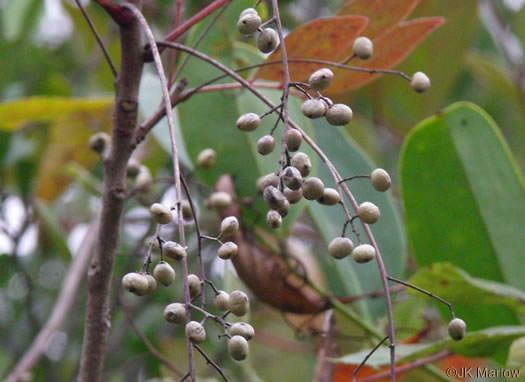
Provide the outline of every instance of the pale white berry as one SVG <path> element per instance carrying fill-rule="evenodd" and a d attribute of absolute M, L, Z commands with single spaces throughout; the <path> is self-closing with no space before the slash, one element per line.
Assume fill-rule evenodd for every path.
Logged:
<path fill-rule="evenodd" d="M 147 278 L 142 275 L 138 273 L 133 272 L 125 275 L 122 280 L 122 286 L 130 292 L 136 294 L 134 295 L 140 296 L 145 295 L 149 290 L 149 284 Z"/>
<path fill-rule="evenodd" d="M 453 340 L 457 341 L 461 340 L 464 336 L 466 332 L 466 324 L 463 320 L 458 318 L 453 318 L 455 319 L 451 320 L 448 326 L 448 331 L 450 336 Z"/>
<path fill-rule="evenodd" d="M 129 159 L 126 169 L 126 175 L 129 177 L 135 177 L 139 174 L 141 166 L 140 162 L 136 159 L 132 157 L 132 158 Z"/>
<path fill-rule="evenodd" d="M 181 260 L 187 256 L 186 247 L 184 247 L 177 243 L 172 241 L 166 241 L 168 242 L 164 242 L 163 247 L 162 245 L 164 255 L 165 255 L 175 260 Z"/>
<path fill-rule="evenodd" d="M 174 269 L 167 263 L 161 260 L 155 267 L 153 271 L 153 277 L 164 286 L 169 286 L 174 281 L 176 276 Z"/>
<path fill-rule="evenodd" d="M 279 41 L 279 38 L 277 33 L 274 29 L 270 28 L 266 28 L 258 35 L 257 42 L 257 46 L 259 50 L 263 53 L 269 53 L 273 51 L 276 47 Z"/>
<path fill-rule="evenodd" d="M 291 205 L 299 202 L 301 199 L 303 195 L 302 189 L 300 188 L 297 190 L 292 190 L 286 187 L 283 192 L 284 195 Z"/>
<path fill-rule="evenodd" d="M 369 38 L 365 37 L 359 37 L 354 41 L 353 46 L 353 52 L 356 56 L 360 58 L 360 59 L 367 60 L 373 55 L 373 44 L 372 42 Z"/>
<path fill-rule="evenodd" d="M 150 208 L 150 213 L 152 217 L 157 223 L 162 224 L 167 224 L 171 223 L 172 219 L 172 214 L 170 208 L 159 203 L 154 203 Z"/>
<path fill-rule="evenodd" d="M 153 180 L 151 173 L 147 167 L 142 165 L 139 168 L 139 172 L 135 178 L 134 187 L 137 191 L 144 193 L 151 191 Z"/>
<path fill-rule="evenodd" d="M 258 115 L 254 113 L 248 113 L 243 115 L 242 115 L 237 119 L 236 124 L 239 129 L 243 131 L 247 131 L 248 132 L 256 130 L 260 125 L 261 121 Z"/>
<path fill-rule="evenodd" d="M 253 338 L 254 334 L 254 329 L 250 324 L 243 322 L 236 322 L 230 327 L 229 332 L 231 336 L 234 336 L 238 335 L 243 337 L 247 340 L 251 340 Z"/>
<path fill-rule="evenodd" d="M 228 342 L 228 350 L 230 355 L 234 360 L 239 361 L 246 359 L 249 351 L 249 346 L 247 340 L 241 336 L 237 335 L 230 338 Z"/>
<path fill-rule="evenodd" d="M 282 223 L 282 217 L 279 213 L 278 211 L 273 210 L 269 210 L 267 214 L 266 220 L 269 227 L 276 229 L 280 227 Z"/>
<path fill-rule="evenodd" d="M 307 99 L 303 104 L 301 108 L 302 114 L 309 118 L 314 119 L 319 118 L 325 115 L 326 111 L 326 104 L 322 101 L 318 99 Z"/>
<path fill-rule="evenodd" d="M 338 191 L 332 188 L 324 188 L 323 195 L 317 200 L 320 204 L 327 205 L 334 205 L 340 202 L 340 195 Z"/>
<path fill-rule="evenodd" d="M 227 292 L 223 291 L 219 291 L 217 295 L 215 296 L 214 300 L 214 304 L 217 309 L 221 311 L 225 311 L 229 310 L 229 300 L 230 296 Z"/>
<path fill-rule="evenodd" d="M 234 242 L 228 241 L 220 246 L 218 253 L 219 258 L 226 260 L 231 258 L 237 255 L 238 253 L 238 247 Z"/>
<path fill-rule="evenodd" d="M 334 77 L 333 72 L 327 68 L 323 68 L 316 71 L 310 75 L 309 80 L 309 85 L 313 90 L 317 90 L 319 91 L 324 89 L 328 87 L 332 82 Z"/>
<path fill-rule="evenodd" d="M 147 293 L 150 293 L 156 290 L 157 286 L 157 283 L 155 279 L 151 274 L 147 273 L 143 274 L 143 276 L 147 279 L 148 283 L 148 289 Z"/>
<path fill-rule="evenodd" d="M 192 220 L 193 218 L 193 211 L 189 201 L 187 200 L 182 200 L 181 203 L 181 209 L 183 220 Z"/>
<path fill-rule="evenodd" d="M 269 186 L 277 187 L 279 182 L 279 178 L 277 174 L 273 173 L 269 173 L 259 178 L 258 179 L 256 183 L 256 187 L 259 192 L 262 192 Z"/>
<path fill-rule="evenodd" d="M 314 177 L 309 177 L 304 180 L 302 185 L 303 195 L 304 198 L 310 200 L 316 200 L 323 196 L 324 190 L 324 185 L 322 181 L 318 178 Z"/>
<path fill-rule="evenodd" d="M 188 279 L 189 290 L 191 299 L 193 299 L 200 295 L 202 291 L 201 281 L 198 276 L 194 275 L 195 274 L 190 274 L 187 279 Z"/>
<path fill-rule="evenodd" d="M 206 204 L 208 208 L 214 208 L 221 209 L 226 208 L 231 205 L 232 201 L 232 199 L 231 195 L 226 192 L 215 192 L 211 194 L 207 200 L 207 204 Z"/>
<path fill-rule="evenodd" d="M 302 176 L 299 170 L 293 166 L 289 166 L 284 169 L 283 176 L 283 181 L 286 186 L 292 190 L 296 191 L 297 190 L 301 188 L 303 180 Z"/>
<path fill-rule="evenodd" d="M 180 324 L 185 322 L 186 312 L 185 306 L 180 303 L 173 303 L 166 306 L 163 313 L 164 319 L 168 322 L 176 324 Z"/>
<path fill-rule="evenodd" d="M 198 322 L 194 321 L 190 321 L 187 325 L 186 323 L 185 332 L 186 336 L 194 343 L 199 343 L 203 342 L 206 338 L 206 333 L 204 327 Z"/>
<path fill-rule="evenodd" d="M 368 262 L 372 260 L 376 257 L 376 252 L 373 246 L 372 246 L 368 244 L 361 244 L 356 247 L 352 252 L 352 257 L 355 262 L 360 263 L 364 263 Z"/>
<path fill-rule="evenodd" d="M 197 163 L 198 167 L 205 168 L 209 168 L 213 166 L 216 162 L 216 151 L 210 148 L 206 148 L 199 153 L 197 159 Z"/>
<path fill-rule="evenodd" d="M 426 74 L 422 72 L 417 72 L 413 74 L 413 75 L 410 83 L 413 90 L 420 93 L 424 92 L 429 89 L 431 85 L 431 81 L 430 80 Z"/>
<path fill-rule="evenodd" d="M 343 237 L 334 238 L 330 243 L 328 247 L 329 254 L 336 259 L 340 259 L 344 258 L 350 254 L 354 248 L 354 244 L 349 238 Z"/>
<path fill-rule="evenodd" d="M 335 126 L 343 126 L 347 124 L 352 120 L 353 114 L 352 109 L 348 106 L 344 104 L 335 104 L 327 111 L 325 116 L 328 123 Z"/>
<path fill-rule="evenodd" d="M 230 293 L 229 304 L 229 308 L 232 313 L 236 316 L 244 316 L 248 312 L 249 308 L 249 300 L 247 294 L 241 291 L 237 290 Z"/>
<path fill-rule="evenodd" d="M 269 135 L 265 135 L 258 140 L 257 144 L 257 148 L 258 152 L 262 155 L 267 155 L 274 151 L 275 145 L 275 140 L 273 136 Z"/>
<path fill-rule="evenodd" d="M 302 152 L 298 152 L 293 155 L 293 156 L 291 160 L 291 165 L 299 170 L 302 176 L 304 177 L 308 176 L 312 168 L 312 165 L 310 159 L 308 155 Z"/>
<path fill-rule="evenodd" d="M 278 210 L 283 208 L 285 204 L 286 199 L 282 193 L 279 189 L 273 186 L 269 186 L 265 188 L 263 194 L 264 200 L 266 204 L 270 209 L 274 210 Z"/>
<path fill-rule="evenodd" d="M 247 8 L 243 10 L 240 15 L 240 18 L 247 14 L 258 14 L 257 10 L 254 8 Z"/>
<path fill-rule="evenodd" d="M 388 172 L 381 168 L 376 168 L 378 169 L 373 170 L 370 176 L 370 180 L 372 185 L 377 191 L 384 192 L 388 190 L 391 186 L 391 179 L 388 173 Z"/>
<path fill-rule="evenodd" d="M 262 21 L 258 14 L 250 12 L 240 16 L 237 26 L 240 33 L 246 35 L 251 35 L 256 32 L 261 25 Z"/>
<path fill-rule="evenodd" d="M 102 155 L 102 156 L 106 156 L 109 151 L 109 147 L 111 143 L 111 137 L 107 133 L 103 132 L 99 132 L 91 136 L 88 143 L 90 148 L 94 151 Z"/>
<path fill-rule="evenodd" d="M 294 129 L 289 128 L 286 133 L 285 138 L 285 139 L 288 151 L 293 152 L 297 151 L 299 149 L 302 142 L 302 136 L 300 132 L 295 129 Z"/>
<path fill-rule="evenodd" d="M 225 236 L 230 236 L 238 232 L 239 228 L 239 223 L 236 217 L 232 216 L 231 216 L 224 218 L 221 223 L 220 229 L 221 233 Z"/>
<path fill-rule="evenodd" d="M 380 211 L 378 207 L 374 204 L 370 202 L 363 202 L 363 203 L 359 205 L 357 212 L 360 219 L 363 223 L 371 224 L 376 223 L 380 216 Z"/>

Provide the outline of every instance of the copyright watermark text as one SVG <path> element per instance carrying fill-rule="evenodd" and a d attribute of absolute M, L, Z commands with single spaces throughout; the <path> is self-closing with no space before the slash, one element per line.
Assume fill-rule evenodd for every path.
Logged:
<path fill-rule="evenodd" d="M 510 379 L 519 378 L 521 371 L 519 370 L 507 369 L 497 368 L 499 369 L 479 368 L 475 368 L 471 367 L 465 368 L 459 368 L 451 367 L 446 369 L 446 375 L 449 377 L 453 377 L 461 379 L 464 378 L 501 378 Z"/>

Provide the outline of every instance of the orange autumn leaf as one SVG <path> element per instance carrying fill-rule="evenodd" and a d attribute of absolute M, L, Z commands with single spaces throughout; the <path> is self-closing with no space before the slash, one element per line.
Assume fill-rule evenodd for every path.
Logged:
<path fill-rule="evenodd" d="M 444 18 L 436 17 L 431 18 L 424 18 L 403 22 L 386 34 L 374 41 L 374 54 L 370 60 L 366 61 L 360 61 L 353 65 L 365 68 L 371 68 L 387 69 L 391 68 L 403 60 L 415 46 L 435 29 L 445 22 Z M 372 74 L 364 72 L 351 71 L 344 69 L 334 68 L 334 83 L 322 93 L 331 96 L 344 93 L 361 86 L 375 79 L 380 74 Z"/>
<path fill-rule="evenodd" d="M 348 365 L 340 363 L 337 363 L 335 367 L 334 373 L 331 382 L 351 382 L 353 374 L 358 365 Z M 364 365 L 359 371 L 357 375 L 357 380 L 367 377 L 371 376 L 388 371 L 390 369 L 389 365 L 378 370 L 371 367 Z M 377 382 L 390 382 L 390 377 L 386 377 L 377 380 Z M 403 375 L 398 373 L 396 376 L 396 381 L 400 380 Z"/>
<path fill-rule="evenodd" d="M 317 19 L 302 25 L 291 32 L 285 38 L 285 42 L 288 59 L 302 58 L 318 59 L 336 62 L 346 59 L 351 53 L 351 47 L 353 40 L 361 34 L 368 22 L 368 18 L 361 16 L 338 16 L 327 18 Z M 291 81 L 306 81 L 310 74 L 321 66 L 314 64 L 300 64 L 290 63 L 289 68 Z M 275 81 L 281 81 L 283 77 L 283 69 L 281 64 L 261 67 L 255 77 Z M 278 48 L 267 58 L 266 62 L 282 60 L 281 50 Z"/>
<path fill-rule="evenodd" d="M 419 2 L 419 0 L 398 0 L 394 1 L 390 0 L 349 0 L 344 5 L 342 9 L 336 14 L 340 16 L 345 15 L 361 15 L 369 18 L 369 22 L 362 35 L 367 37 L 373 40 L 386 33 L 396 26 L 401 22 L 405 20 Z"/>

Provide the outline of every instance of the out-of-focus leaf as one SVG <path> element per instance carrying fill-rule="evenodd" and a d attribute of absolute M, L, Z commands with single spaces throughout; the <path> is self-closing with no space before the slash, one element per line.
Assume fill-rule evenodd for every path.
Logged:
<path fill-rule="evenodd" d="M 41 226 L 49 236 L 51 239 L 51 243 L 65 261 L 69 262 L 71 258 L 71 254 L 68 247 L 65 239 L 67 235 L 62 229 L 52 210 L 44 203 L 42 201 L 36 200 L 34 204 Z"/>
<path fill-rule="evenodd" d="M 419 0 L 398 0 L 394 1 L 390 0 L 349 0 L 344 5 L 342 9 L 336 14 L 341 15 L 359 15 L 369 17 L 369 22 L 366 28 L 363 32 L 363 36 L 373 39 L 377 38 L 394 28 L 399 23 L 405 20 L 419 2 Z"/>
<path fill-rule="evenodd" d="M 417 45 L 421 41 L 439 26 L 444 23 L 445 19 L 438 17 L 413 20 L 401 23 L 384 35 L 374 40 L 374 54 L 370 60 L 352 62 L 352 64 L 362 68 L 367 68 L 371 69 L 376 68 L 387 69 L 391 68 L 403 60 Z M 381 74 L 372 74 L 364 72 L 345 70 L 347 69 L 334 68 L 333 70 L 335 79 L 331 86 L 327 88 L 324 92 L 327 96 L 332 96 L 345 93 L 355 88 L 360 87 L 378 77 Z"/>
<path fill-rule="evenodd" d="M 420 344 L 400 345 L 396 346 L 397 363 L 402 363 L 409 362 L 429 356 L 443 350 L 448 350 L 454 353 L 469 357 L 491 357 L 495 354 L 506 354 L 511 343 L 516 339 L 525 336 L 525 328 L 521 326 L 501 326 L 474 332 L 467 332 L 464 338 L 460 341 L 455 341 L 449 338 L 437 342 L 425 344 Z M 390 352 L 388 347 L 380 347 L 367 361 L 367 365 L 378 368 L 390 364 Z M 332 361 L 353 365 L 359 365 L 370 351 L 369 349 L 341 357 Z"/>
<path fill-rule="evenodd" d="M 525 315 L 525 292 L 505 284 L 471 277 L 469 274 L 449 263 L 437 263 L 420 270 L 411 278 L 410 282 L 415 285 L 429 291 L 453 304 L 460 304 L 466 306 L 491 305 L 505 305 L 512 309 L 518 314 Z M 416 294 L 421 293 L 412 289 L 408 289 L 409 292 Z"/>
<path fill-rule="evenodd" d="M 351 55 L 351 48 L 353 41 L 364 29 L 368 21 L 367 17 L 357 16 L 338 16 L 327 18 L 317 19 L 302 25 L 291 32 L 285 38 L 285 42 L 288 59 L 301 58 L 307 58 L 325 60 L 336 62 L 343 60 Z M 312 72 L 322 66 L 315 64 L 295 63 L 291 62 L 289 66 L 290 77 L 292 81 L 306 81 Z M 263 78 L 268 80 L 279 81 L 283 80 L 283 69 L 281 65 L 262 66 L 255 78 Z M 269 56 L 265 62 L 278 61 L 282 59 L 280 46 Z"/>
<path fill-rule="evenodd" d="M 407 229 L 416 260 L 423 266 L 445 261 L 457 265 L 473 276 L 505 283 L 525 290 L 525 280 L 521 272 L 525 267 L 525 259 L 522 255 L 522 239 L 525 235 L 525 191 L 523 178 L 498 128 L 486 113 L 472 104 L 458 103 L 448 108 L 442 113 L 423 122 L 408 136 L 403 149 L 401 160 L 401 179 Z M 475 329 L 497 324 L 517 323 L 515 314 L 507 307 L 463 306 L 458 304 L 454 307 L 457 315 L 461 317 Z"/>
<path fill-rule="evenodd" d="M 406 256 L 406 246 L 400 219 L 394 207 L 394 201 L 388 193 L 382 193 L 375 191 L 368 180 L 362 179 L 357 179 L 348 184 L 350 188 L 359 203 L 366 201 L 371 201 L 381 209 L 381 218 L 371 228 L 377 242 L 390 275 L 401 275 L 404 267 Z M 366 174 L 370 174 L 375 167 L 360 148 L 349 138 L 345 131 L 331 126 L 323 119 L 314 120 L 314 131 L 317 144 L 324 151 L 343 177 Z M 379 289 L 381 285 L 376 261 L 365 264 L 357 264 L 350 257 L 340 260 L 331 259 L 327 250 L 320 255 L 327 280 L 333 293 L 337 295 L 345 295 L 360 294 L 364 292 Z M 341 235 L 343 225 L 347 219 L 339 205 L 333 206 L 327 206 L 321 205 L 316 202 L 309 202 L 307 207 L 327 246 L 332 239 Z M 366 317 L 371 318 L 384 310 L 384 302 L 367 299 L 353 305 Z M 335 184 L 325 164 L 319 163 L 317 176 L 321 178 L 326 187 L 335 188 Z M 362 239 L 366 241 L 366 237 L 360 225 L 355 224 Z M 348 226 L 346 235 L 355 242 L 357 241 Z"/>
<path fill-rule="evenodd" d="M 108 98 L 78 99 L 55 97 L 30 97 L 0 104 L 0 130 L 13 131 L 25 123 L 35 121 L 42 121 L 49 122 L 72 113 L 81 113 L 80 116 L 92 113 L 101 113 L 106 111 L 111 105 L 113 100 Z M 64 136 L 69 136 L 70 133 Z"/>
<path fill-rule="evenodd" d="M 335 370 L 331 380 L 331 382 L 348 382 L 358 366 L 356 365 L 349 365 L 341 363 L 337 363 L 335 366 Z M 357 375 L 359 379 L 367 377 L 372 376 L 378 373 L 389 370 L 389 366 L 386 366 L 379 370 L 377 370 L 367 365 L 362 366 Z M 390 376 L 378 379 L 375 381 L 382 382 L 390 382 Z M 396 373 L 396 382 L 402 378 L 402 373 Z"/>

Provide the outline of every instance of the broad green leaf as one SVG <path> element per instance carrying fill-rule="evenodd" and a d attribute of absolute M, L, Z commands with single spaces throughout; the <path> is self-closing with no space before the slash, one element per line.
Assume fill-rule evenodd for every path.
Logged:
<path fill-rule="evenodd" d="M 338 62 L 347 58 L 351 55 L 351 47 L 354 39 L 360 34 L 367 24 L 368 18 L 359 16 L 339 16 L 314 20 L 302 25 L 291 32 L 285 37 L 285 43 L 288 59 L 303 58 L 317 59 Z M 290 62 L 289 67 L 290 76 L 292 81 L 307 81 L 311 73 L 322 66 L 317 64 L 294 63 Z M 283 81 L 283 69 L 281 64 L 261 67 L 255 77 L 276 81 Z M 267 58 L 266 62 L 279 61 L 283 59 L 279 45 L 276 50 Z"/>
<path fill-rule="evenodd" d="M 410 283 L 419 287 L 427 290 L 453 304 L 460 304 L 466 306 L 491 305 L 505 305 L 521 315 L 525 315 L 525 292 L 502 283 L 471 277 L 469 274 L 449 263 L 437 263 L 429 267 L 421 269 L 411 278 Z M 408 291 L 415 294 L 421 294 L 419 292 L 409 288 Z"/>
<path fill-rule="evenodd" d="M 369 23 L 361 35 L 374 39 L 386 33 L 393 28 L 399 23 L 405 20 L 419 2 L 419 0 L 398 0 L 394 1 L 390 0 L 349 0 L 344 5 L 342 9 L 336 14 L 341 15 L 359 15 L 369 17 Z"/>
<path fill-rule="evenodd" d="M 60 226 L 58 221 L 52 210 L 44 203 L 37 199 L 34 204 L 42 228 L 49 236 L 54 247 L 61 256 L 67 263 L 71 259 L 71 255 L 65 239 L 67 235 Z"/>
<path fill-rule="evenodd" d="M 72 113 L 81 113 L 85 114 L 94 113 L 100 113 L 107 110 L 112 104 L 114 100 L 107 98 L 79 99 L 56 97 L 30 97 L 0 104 L 0 130 L 13 131 L 25 123 L 37 121 L 44 122 L 49 122 Z"/>
<path fill-rule="evenodd" d="M 511 343 L 518 338 L 525 336 L 525 328 L 521 326 L 501 326 L 474 332 L 467 332 L 464 338 L 460 341 L 455 341 L 449 338 L 437 342 L 425 344 L 397 345 L 396 350 L 397 359 L 396 363 L 402 363 L 414 361 L 431 355 L 441 351 L 446 350 L 468 357 L 492 357 L 496 355 L 505 359 L 506 354 Z M 367 361 L 367 365 L 378 368 L 390 364 L 390 352 L 388 347 L 380 347 Z M 359 365 L 370 351 L 370 349 L 340 357 L 332 361 L 347 364 Z"/>
<path fill-rule="evenodd" d="M 446 21 L 442 18 L 434 17 L 432 18 L 424 18 L 408 21 L 401 23 L 387 33 L 373 40 L 374 46 L 374 55 L 368 60 L 351 62 L 351 64 L 362 68 L 375 69 L 373 68 L 388 69 L 393 67 L 403 60 L 422 40 Z M 381 74 L 372 74 L 364 72 L 347 70 L 346 69 L 334 68 L 334 83 L 323 92 L 328 96 L 339 95 L 364 85 L 376 78 Z"/>
<path fill-rule="evenodd" d="M 406 256 L 405 240 L 400 219 L 395 209 L 394 201 L 389 193 L 382 193 L 375 191 L 367 179 L 356 179 L 347 184 L 359 203 L 366 201 L 371 201 L 381 209 L 381 219 L 371 227 L 389 273 L 394 277 L 401 275 L 404 267 Z M 315 140 L 344 178 L 355 175 L 368 175 L 375 167 L 360 148 L 349 138 L 346 132 L 328 124 L 325 120 L 314 120 Z M 350 257 L 340 260 L 331 259 L 326 250 L 320 254 L 325 271 L 326 278 L 330 284 L 330 290 L 335 294 L 342 295 L 359 294 L 382 288 L 376 261 L 365 264 L 357 264 Z M 340 206 L 324 206 L 314 202 L 309 202 L 307 207 L 327 246 L 332 239 L 341 235 L 346 218 Z M 384 301 L 363 300 L 355 304 L 361 313 L 370 318 L 374 317 L 384 309 Z M 317 175 L 322 179 L 326 187 L 335 188 L 335 184 L 325 164 L 319 163 Z M 361 227 L 356 223 L 362 240 L 366 241 L 366 237 Z M 349 228 L 346 234 L 356 243 L 357 241 Z"/>
<path fill-rule="evenodd" d="M 403 148 L 401 159 L 401 180 L 407 230 L 417 262 L 423 266 L 439 262 L 449 262 L 460 267 L 473 276 L 509 284 L 525 290 L 525 279 L 522 274 L 525 264 L 525 259 L 522 255 L 522 239 L 525 235 L 525 192 L 523 178 L 498 128 L 486 113 L 474 105 L 466 103 L 457 103 L 439 114 L 421 123 L 408 137 Z M 497 324 L 512 324 L 517 322 L 515 314 L 504 306 L 490 307 L 466 307 L 458 304 L 455 308 L 457 314 L 477 329 Z"/>

